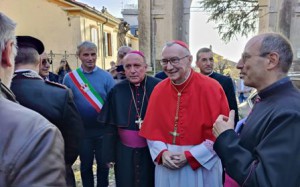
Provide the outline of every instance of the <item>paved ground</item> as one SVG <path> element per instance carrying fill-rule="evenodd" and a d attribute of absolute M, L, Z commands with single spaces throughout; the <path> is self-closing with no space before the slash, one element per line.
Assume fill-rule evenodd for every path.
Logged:
<path fill-rule="evenodd" d="M 82 187 L 81 179 L 80 174 L 80 162 L 78 158 L 77 160 L 73 166 L 74 174 L 75 174 L 76 186 L 78 187 Z M 115 183 L 114 172 L 113 168 L 111 168 L 109 174 L 109 187 L 116 187 Z M 94 174 L 96 174 L 96 165 L 93 166 Z M 95 181 L 96 179 L 96 175 L 94 175 Z M 96 182 L 95 183 L 96 185 Z"/>

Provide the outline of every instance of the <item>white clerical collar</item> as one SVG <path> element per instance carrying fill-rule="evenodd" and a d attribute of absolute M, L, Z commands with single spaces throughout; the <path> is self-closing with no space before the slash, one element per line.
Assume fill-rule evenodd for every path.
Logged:
<path fill-rule="evenodd" d="M 214 72 L 213 70 L 211 73 L 206 76 L 211 76 Z"/>

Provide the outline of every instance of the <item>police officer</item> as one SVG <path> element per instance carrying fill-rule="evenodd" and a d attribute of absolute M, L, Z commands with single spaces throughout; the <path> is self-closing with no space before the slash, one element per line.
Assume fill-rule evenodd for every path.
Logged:
<path fill-rule="evenodd" d="M 30 36 L 17 36 L 18 52 L 15 61 L 15 72 L 12 83 L 11 88 L 20 104 L 37 112 L 42 115 L 59 128 L 63 136 L 65 143 L 66 180 L 68 186 L 75 186 L 75 178 L 71 167 L 77 158 L 79 145 L 83 128 L 82 121 L 74 103 L 71 91 L 64 86 L 57 83 L 46 81 L 40 77 L 38 73 L 39 69 L 39 65 L 42 61 L 41 55 L 44 51 L 44 44 L 39 40 Z"/>

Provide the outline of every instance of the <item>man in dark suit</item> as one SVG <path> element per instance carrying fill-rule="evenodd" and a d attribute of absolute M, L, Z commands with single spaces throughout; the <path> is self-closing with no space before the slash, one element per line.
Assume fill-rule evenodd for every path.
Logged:
<path fill-rule="evenodd" d="M 232 79 L 229 77 L 220 74 L 213 71 L 214 64 L 213 53 L 211 49 L 207 48 L 202 48 L 197 52 L 196 57 L 196 63 L 197 67 L 199 67 L 201 73 L 210 77 L 218 81 L 222 87 L 226 95 L 228 101 L 229 107 L 231 110 L 235 110 L 235 124 L 237 123 L 239 119 L 238 115 L 238 111 L 236 98 Z"/>
<path fill-rule="evenodd" d="M 38 39 L 28 36 L 17 36 L 18 52 L 15 61 L 15 72 L 11 87 L 11 88 L 20 104 L 37 112 L 42 115 L 59 128 L 63 136 L 65 143 L 66 180 L 68 186 L 75 186 L 75 178 L 71 167 L 77 158 L 79 151 L 79 145 L 81 137 L 81 133 L 83 132 L 83 125 L 79 114 L 76 108 L 70 91 L 65 86 L 48 81 L 45 81 L 38 75 L 39 67 L 41 60 L 40 54 L 42 54 L 44 50 L 43 43 Z"/>
<path fill-rule="evenodd" d="M 58 84 L 59 80 L 59 76 L 56 74 L 49 71 L 50 67 L 50 64 L 52 64 L 49 59 L 46 53 L 47 52 L 43 52 L 41 55 L 42 59 L 42 61 L 39 65 L 39 72 L 38 72 L 41 77 L 45 80 L 51 81 L 53 82 L 57 82 Z"/>
<path fill-rule="evenodd" d="M 161 72 L 156 73 L 154 77 L 158 78 L 162 80 L 167 79 L 165 78 L 169 78 L 168 77 L 165 73 L 164 71 L 159 71 Z"/>

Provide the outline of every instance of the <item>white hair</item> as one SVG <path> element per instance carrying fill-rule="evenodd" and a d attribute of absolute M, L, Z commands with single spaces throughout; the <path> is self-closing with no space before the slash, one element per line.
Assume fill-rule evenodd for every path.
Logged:
<path fill-rule="evenodd" d="M 0 62 L 2 59 L 2 52 L 4 51 L 6 43 L 11 40 L 16 44 L 16 40 L 15 33 L 16 23 L 12 21 L 12 20 L 2 13 L 0 11 Z M 16 55 L 16 50 L 13 51 L 14 55 Z"/>

